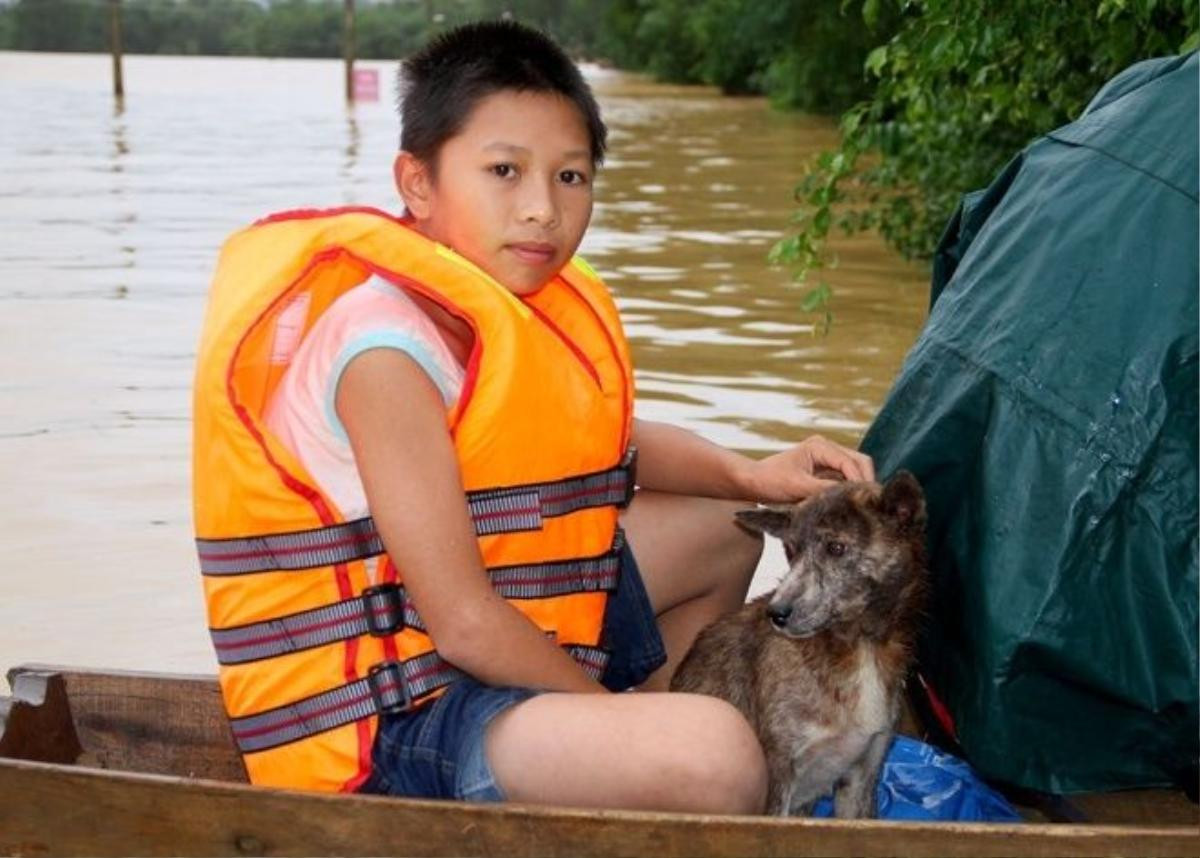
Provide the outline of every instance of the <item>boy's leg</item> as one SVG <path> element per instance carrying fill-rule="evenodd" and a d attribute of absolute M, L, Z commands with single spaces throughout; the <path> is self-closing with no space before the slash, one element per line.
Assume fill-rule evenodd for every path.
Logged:
<path fill-rule="evenodd" d="M 487 757 L 498 785 L 508 800 L 583 807 L 714 813 L 761 813 L 766 799 L 766 771 L 760 746 L 750 726 L 735 708 L 715 698 L 689 694 L 551 694 L 536 696 L 500 714 L 488 727 L 485 743 Z"/>
<path fill-rule="evenodd" d="M 623 512 L 621 522 L 639 568 L 667 649 L 667 662 L 640 687 L 644 690 L 665 690 L 675 670 L 700 630 L 717 618 L 742 606 L 763 547 L 762 535 L 745 530 L 735 522 L 733 511 L 749 507 L 744 503 L 639 490 L 630 507 Z"/>

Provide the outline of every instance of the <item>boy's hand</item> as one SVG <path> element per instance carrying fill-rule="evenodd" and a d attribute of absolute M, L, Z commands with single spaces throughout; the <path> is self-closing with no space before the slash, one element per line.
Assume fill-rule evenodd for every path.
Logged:
<path fill-rule="evenodd" d="M 755 499 L 761 502 L 786 503 L 802 500 L 834 484 L 838 480 L 825 478 L 829 471 L 835 472 L 833 476 L 853 481 L 875 481 L 874 463 L 869 456 L 835 443 L 823 437 L 815 435 L 807 438 L 796 446 L 753 463 L 748 467 L 746 479 Z"/>

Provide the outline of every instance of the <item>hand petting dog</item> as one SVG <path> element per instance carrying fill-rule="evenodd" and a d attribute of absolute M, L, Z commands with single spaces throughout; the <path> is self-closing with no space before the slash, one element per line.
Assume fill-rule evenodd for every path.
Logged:
<path fill-rule="evenodd" d="M 762 503 L 789 503 L 803 500 L 843 480 L 857 482 L 873 482 L 875 478 L 874 464 L 869 456 L 842 446 L 819 435 L 813 435 L 789 449 L 757 461 L 748 466 L 745 479 L 753 497 Z"/>

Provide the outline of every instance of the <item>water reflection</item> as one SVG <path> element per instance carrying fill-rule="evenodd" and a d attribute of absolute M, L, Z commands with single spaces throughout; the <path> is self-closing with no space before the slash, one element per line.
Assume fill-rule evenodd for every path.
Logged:
<path fill-rule="evenodd" d="M 361 134 L 354 110 L 354 101 L 347 104 L 346 113 L 347 142 L 344 151 L 344 157 L 342 173 L 342 178 L 349 180 L 358 165 L 359 151 L 361 143 Z"/>
<path fill-rule="evenodd" d="M 114 96 L 111 127 L 113 146 L 110 159 L 113 182 L 110 193 L 117 200 L 127 204 L 128 190 L 123 177 L 130 154 L 130 149 L 127 138 L 127 126 L 125 120 L 125 103 L 124 96 Z M 126 235 L 132 225 L 136 224 L 137 216 L 132 210 L 122 214 L 117 214 L 106 231 L 115 238 Z M 132 269 L 136 267 L 136 249 L 130 242 L 118 244 L 116 268 Z M 111 290 L 110 297 L 115 300 L 122 300 L 128 297 L 130 289 L 127 283 L 119 282 Z"/>

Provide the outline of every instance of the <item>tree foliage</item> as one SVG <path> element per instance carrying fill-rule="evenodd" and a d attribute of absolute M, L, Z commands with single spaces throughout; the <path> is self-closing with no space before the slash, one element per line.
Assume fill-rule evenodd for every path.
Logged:
<path fill-rule="evenodd" d="M 985 186 L 1007 161 L 1034 138 L 1077 117 L 1104 81 L 1136 61 L 1196 47 L 1197 0 L 1073 0 L 1069 2 L 969 0 L 892 0 L 902 19 L 893 37 L 870 52 L 864 64 L 876 83 L 874 95 L 842 116 L 842 145 L 809 165 L 795 192 L 800 203 L 795 231 L 774 248 L 773 260 L 791 265 L 799 280 L 827 264 L 825 241 L 831 227 L 851 232 L 873 228 L 909 257 L 928 257 L 962 193 Z"/>
<path fill-rule="evenodd" d="M 888 34 L 895 15 L 874 15 L 872 28 L 864 26 L 860 17 L 850 11 L 848 0 L 809 0 L 803 3 L 768 0 L 611 0 L 604 16 L 599 46 L 604 55 L 622 67 L 645 70 L 667 81 L 716 85 L 729 94 L 766 93 L 780 106 L 818 112 L 840 112 L 868 94 L 871 86 L 863 73 L 863 62 L 869 50 Z"/>

